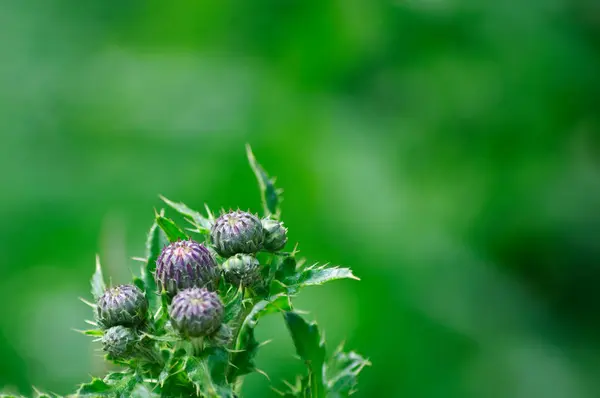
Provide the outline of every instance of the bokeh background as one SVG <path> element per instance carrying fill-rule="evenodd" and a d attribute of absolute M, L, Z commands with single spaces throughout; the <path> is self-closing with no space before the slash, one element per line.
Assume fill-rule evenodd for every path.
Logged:
<path fill-rule="evenodd" d="M 369 357 L 374 365 L 361 375 L 359 397 L 459 397 L 562 398 L 597 397 L 600 390 L 600 87 L 600 3 L 592 0 L 409 0 L 403 1 L 349 0 L 317 1 L 275 0 L 203 2 L 140 1 L 5 0 L 0 3 L 0 319 L 0 386 L 30 394 L 31 384 L 61 393 L 73 392 L 75 384 L 106 370 L 90 339 L 73 332 L 91 312 L 76 297 L 88 297 L 88 282 L 97 252 L 114 283 L 125 282 L 137 266 L 129 257 L 143 255 L 145 236 L 161 194 L 199 209 L 204 205 L 260 209 L 258 190 L 243 153 L 246 141 L 285 191 L 283 217 L 307 259 L 351 266 L 362 281 L 341 281 L 304 291 L 296 303 L 325 329 L 330 351 L 341 341 Z M 264 319 L 258 329 L 260 339 L 274 338 L 257 359 L 276 387 L 302 369 L 279 316 Z M 269 382 L 260 375 L 250 375 L 244 390 L 248 397 L 270 396 Z"/>

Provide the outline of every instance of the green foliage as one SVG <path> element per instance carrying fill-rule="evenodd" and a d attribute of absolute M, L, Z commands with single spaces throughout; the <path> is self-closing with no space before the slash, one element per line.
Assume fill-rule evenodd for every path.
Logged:
<path fill-rule="evenodd" d="M 184 240 L 189 239 L 189 236 L 172 220 L 163 216 L 161 210 L 161 214 L 156 213 L 156 220 L 155 220 L 158 225 L 164 232 L 170 242 L 175 242 L 179 240 Z"/>
<path fill-rule="evenodd" d="M 221 277 L 220 283 L 209 286 L 217 292 L 198 289 L 179 291 L 176 297 L 211 297 L 213 308 L 218 308 L 218 317 L 215 311 L 191 310 L 194 305 L 171 305 L 171 297 L 166 291 L 158 292 L 155 277 L 156 263 L 168 242 L 189 239 L 188 235 L 162 211 L 157 213 L 146 239 L 146 251 L 139 277 L 133 276 L 133 286 L 127 285 L 107 291 L 99 260 L 91 282 L 92 294 L 97 304 L 81 299 L 99 313 L 104 313 L 116 305 L 110 297 L 113 291 L 126 303 L 132 300 L 152 316 L 139 317 L 140 322 L 129 322 L 126 316 L 114 316 L 107 325 L 98 314 L 99 328 L 79 331 L 102 342 L 108 359 L 123 369 L 80 385 L 74 397 L 239 397 L 244 375 L 254 372 L 263 373 L 256 365 L 256 356 L 262 344 L 256 339 L 255 330 L 261 318 L 269 314 L 282 313 L 298 355 L 306 365 L 308 371 L 286 395 L 307 397 L 346 396 L 355 390 L 357 374 L 369 363 L 357 354 L 338 351 L 327 361 L 324 341 L 316 324 L 307 322 L 293 310 L 292 299 L 301 288 L 339 279 L 357 279 L 348 268 L 321 266 L 304 266 L 304 260 L 296 260 L 297 249 L 290 253 L 271 252 L 257 244 L 255 250 L 242 255 L 234 250 L 231 259 L 214 256 L 222 273 L 253 266 L 253 283 L 240 283 L 241 279 Z M 280 218 L 280 190 L 274 187 L 274 182 L 257 162 L 248 146 L 248 158 L 258 180 L 266 216 Z M 175 203 L 161 196 L 163 201 L 193 224 L 197 232 L 206 235 L 215 221 L 209 209 L 207 218 L 182 203 Z M 179 326 L 183 310 L 187 319 L 205 326 L 209 320 L 213 323 L 201 333 L 185 333 Z M 190 278 L 196 271 L 191 267 L 178 267 L 176 278 Z M 215 248 L 207 238 L 208 253 L 213 253 Z M 178 261 L 179 257 L 167 255 L 164 261 Z M 259 230 L 260 241 L 270 231 Z M 192 250 L 185 244 L 176 250 Z M 237 228 L 232 228 L 230 233 L 236 235 Z M 38 397 L 50 397 L 39 392 Z"/>
<path fill-rule="evenodd" d="M 168 244 L 167 238 L 162 230 L 158 225 L 157 221 L 155 220 L 151 227 L 146 240 L 146 259 L 145 263 L 142 267 L 141 275 L 144 282 L 146 294 L 149 304 L 149 308 L 154 315 L 160 306 L 160 301 L 156 298 L 157 285 L 153 275 L 156 267 L 156 261 L 163 247 Z"/>
<path fill-rule="evenodd" d="M 284 318 L 295 346 L 297 353 L 307 366 L 308 370 L 308 388 L 312 397 L 325 397 L 325 388 L 323 379 L 325 355 L 325 346 L 316 323 L 308 323 L 299 315 L 293 312 L 285 312 Z"/>
<path fill-rule="evenodd" d="M 270 216 L 277 219 L 279 218 L 281 213 L 280 208 L 280 204 L 282 200 L 282 190 L 275 187 L 275 178 L 270 178 L 264 169 L 257 161 L 251 149 L 250 145 L 246 145 L 246 150 L 249 163 L 256 176 L 259 185 L 264 212 L 266 217 Z"/>
<path fill-rule="evenodd" d="M 214 223 L 214 218 L 208 207 L 206 207 L 208 215 L 208 218 L 203 216 L 201 213 L 191 209 L 186 205 L 182 203 L 177 203 L 170 200 L 161 195 L 160 198 L 168 205 L 175 210 L 180 214 L 187 218 L 190 222 L 198 228 L 198 232 L 209 233 L 211 228 Z"/>
<path fill-rule="evenodd" d="M 99 256 L 96 256 L 96 268 L 91 280 L 91 292 L 93 296 L 96 300 L 101 297 L 105 290 L 106 290 L 106 286 L 104 280 L 100 262 Z"/>

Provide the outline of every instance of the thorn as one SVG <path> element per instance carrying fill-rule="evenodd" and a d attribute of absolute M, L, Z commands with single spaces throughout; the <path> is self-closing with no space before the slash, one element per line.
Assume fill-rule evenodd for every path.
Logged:
<path fill-rule="evenodd" d="M 272 342 L 273 340 L 274 339 L 270 339 L 260 343 L 257 348 L 263 347 L 264 346 Z"/>
<path fill-rule="evenodd" d="M 132 260 L 144 263 L 147 263 L 148 260 L 146 258 L 136 257 L 132 257 Z"/>
<path fill-rule="evenodd" d="M 293 391 L 294 390 L 294 386 L 286 380 L 283 380 L 283 383 L 289 388 Z"/>
<path fill-rule="evenodd" d="M 283 391 L 278 390 L 272 386 L 270 386 L 271 390 L 272 390 L 277 394 L 281 396 L 285 396 L 285 393 L 281 392 Z"/>
<path fill-rule="evenodd" d="M 230 362 L 228 362 L 229 366 L 236 368 L 234 369 L 239 369 L 239 367 Z"/>
<path fill-rule="evenodd" d="M 97 326 L 96 327 L 99 325 L 95 322 L 90 320 L 83 320 L 87 323 L 93 326 Z"/>
<path fill-rule="evenodd" d="M 81 297 L 79 297 L 79 300 L 83 302 L 85 304 L 91 307 L 92 308 L 96 308 L 97 306 L 96 304 L 92 303 Z"/>
<path fill-rule="evenodd" d="M 256 372 L 257 372 L 265 377 L 269 382 L 271 381 L 270 378 L 266 372 L 260 369 L 256 368 L 254 368 Z"/>

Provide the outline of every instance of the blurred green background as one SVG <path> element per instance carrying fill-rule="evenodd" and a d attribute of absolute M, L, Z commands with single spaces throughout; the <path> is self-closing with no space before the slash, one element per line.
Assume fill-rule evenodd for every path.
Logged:
<path fill-rule="evenodd" d="M 200 209 L 204 205 L 260 209 L 258 190 L 243 153 L 246 141 L 285 191 L 283 218 L 307 259 L 351 266 L 362 281 L 342 281 L 304 291 L 296 302 L 324 327 L 330 351 L 341 341 L 369 357 L 374 365 L 363 373 L 357 397 L 459 397 L 562 398 L 597 397 L 600 390 L 600 32 L 600 3 L 592 0 L 481 1 L 477 0 L 339 0 L 329 1 L 261 0 L 244 2 L 146 1 L 3 0 L 0 4 L 0 217 L 0 386 L 29 394 L 31 384 L 61 393 L 73 392 L 75 384 L 106 371 L 101 356 L 89 339 L 73 332 L 91 312 L 76 297 L 89 297 L 88 281 L 97 252 L 114 283 L 125 282 L 137 265 L 129 257 L 143 255 L 144 239 L 160 194 Z M 257 359 L 276 387 L 302 369 L 279 316 L 262 321 L 258 337 L 273 340 Z M 246 397 L 270 396 L 269 382 L 259 374 L 247 377 Z"/>

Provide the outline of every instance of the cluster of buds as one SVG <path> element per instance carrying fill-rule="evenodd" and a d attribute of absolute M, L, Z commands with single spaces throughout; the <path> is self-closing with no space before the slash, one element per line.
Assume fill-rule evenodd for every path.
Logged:
<path fill-rule="evenodd" d="M 106 290 L 98 300 L 96 306 L 96 316 L 98 324 L 104 329 L 104 334 L 102 340 L 104 350 L 114 358 L 126 358 L 130 355 L 137 340 L 137 336 L 136 329 L 144 327 L 147 319 L 148 303 L 144 294 L 140 289 L 133 285 L 120 285 Z"/>
<path fill-rule="evenodd" d="M 216 292 L 221 274 L 225 281 L 237 287 L 252 288 L 262 286 L 261 267 L 255 256 L 261 250 L 274 252 L 282 249 L 287 241 L 287 230 L 280 221 L 269 219 L 261 219 L 250 213 L 237 210 L 222 214 L 215 222 L 211 230 L 208 246 L 192 240 L 176 241 L 164 247 L 156 262 L 155 277 L 160 292 L 165 292 L 170 300 L 169 315 L 172 326 L 182 337 L 192 339 L 203 337 L 224 344 L 231 339 L 231 331 L 228 326 L 223 324 L 223 304 Z M 216 258 L 226 258 L 220 267 Z"/>

